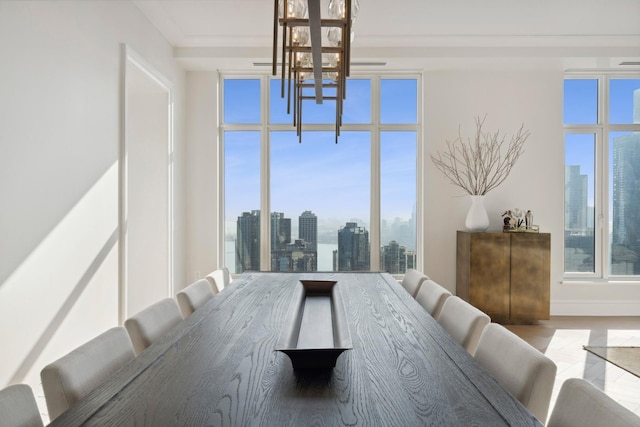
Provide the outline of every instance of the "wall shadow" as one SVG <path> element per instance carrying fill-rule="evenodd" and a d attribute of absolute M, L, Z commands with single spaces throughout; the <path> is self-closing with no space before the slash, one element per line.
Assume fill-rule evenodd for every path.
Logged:
<path fill-rule="evenodd" d="M 97 254 L 77 283 L 67 298 L 36 342 L 23 361 L 11 378 L 9 384 L 19 383 L 23 382 L 26 376 L 31 370 L 36 362 L 80 297 L 89 284 L 96 273 L 118 241 L 118 228 L 116 228 Z"/>

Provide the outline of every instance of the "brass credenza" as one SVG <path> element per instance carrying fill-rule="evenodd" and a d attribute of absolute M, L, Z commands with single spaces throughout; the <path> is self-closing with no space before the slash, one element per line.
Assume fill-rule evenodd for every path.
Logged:
<path fill-rule="evenodd" d="M 489 315 L 493 321 L 500 322 L 527 321 L 549 319 L 550 305 L 550 233 L 473 232 L 457 231 L 456 294 Z"/>

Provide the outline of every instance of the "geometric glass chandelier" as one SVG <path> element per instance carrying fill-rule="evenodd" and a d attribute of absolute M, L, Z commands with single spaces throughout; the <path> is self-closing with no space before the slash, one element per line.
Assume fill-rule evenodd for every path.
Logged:
<path fill-rule="evenodd" d="M 300 143 L 302 139 L 303 102 L 314 100 L 319 105 L 326 100 L 335 100 L 336 108 L 336 144 L 342 123 L 343 102 L 346 96 L 346 79 L 350 73 L 350 47 L 353 34 L 351 29 L 359 8 L 358 0 L 330 0 L 328 4 L 328 18 L 321 18 L 321 0 L 274 0 L 273 68 L 272 73 L 276 77 L 279 51 L 281 58 L 281 98 L 287 97 L 287 115 L 293 110 L 293 123 Z M 279 28 L 281 28 L 281 43 L 279 46 Z"/>

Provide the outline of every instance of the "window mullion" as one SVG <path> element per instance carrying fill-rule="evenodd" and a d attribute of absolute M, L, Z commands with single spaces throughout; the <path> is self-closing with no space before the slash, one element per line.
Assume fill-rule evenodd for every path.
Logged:
<path fill-rule="evenodd" d="M 217 191 L 218 197 L 217 204 L 218 208 L 217 215 L 218 241 L 217 262 L 217 266 L 224 266 L 226 262 L 225 255 L 226 236 L 225 221 L 225 177 L 224 173 L 225 145 L 223 122 L 224 79 L 218 72 L 217 79 L 217 88 L 220 95 L 217 100 L 217 113 L 218 133 L 216 141 L 217 159 L 217 178 L 218 184 Z"/>
<path fill-rule="evenodd" d="M 596 276 L 602 278 L 606 279 L 608 275 L 608 264 L 609 248 L 608 244 L 609 226 L 609 217 L 608 202 L 609 198 L 608 185 L 608 156 L 607 145 L 602 127 L 598 127 L 595 134 L 596 140 L 595 189 L 595 214 L 597 231 L 595 235 L 595 254 L 594 252 L 595 272 Z"/>
<path fill-rule="evenodd" d="M 371 205 L 370 214 L 370 265 L 372 270 L 380 270 L 381 226 L 380 175 L 380 103 L 379 99 L 380 95 L 380 78 L 377 77 L 372 80 L 371 88 L 372 92 L 371 113 L 373 128 L 370 133 L 371 143 L 371 179 L 370 183 L 371 193 L 370 201 Z"/>
<path fill-rule="evenodd" d="M 271 268 L 271 236 L 270 229 L 271 225 L 270 216 L 270 139 L 268 123 L 269 123 L 269 79 L 264 76 L 261 79 L 261 113 L 262 121 L 260 143 L 260 208 L 261 212 L 260 219 L 260 269 L 268 272 Z"/>
<path fill-rule="evenodd" d="M 608 143 L 606 140 L 609 113 L 606 107 L 608 104 L 608 90 L 606 90 L 608 83 L 608 79 L 602 76 L 598 78 L 598 129 L 596 135 L 596 172 L 595 176 L 596 182 L 596 210 L 597 228 L 594 259 L 595 263 L 595 271 L 597 276 L 606 279 L 608 275 L 609 237 L 609 215 L 608 202 L 609 198 L 608 185 Z"/>
<path fill-rule="evenodd" d="M 422 124 L 424 119 L 423 114 L 423 87 L 422 83 L 424 78 L 418 80 L 418 88 L 419 100 L 418 104 L 417 119 L 418 126 L 416 130 L 416 161 L 415 165 L 416 169 L 416 258 L 416 268 L 421 271 L 426 271 L 424 251 L 424 243 L 425 239 L 423 235 L 424 231 L 423 225 L 424 221 L 423 217 L 424 213 L 423 207 L 424 187 L 424 178 L 426 174 L 426 164 L 427 160 L 424 154 L 426 150 L 424 145 L 423 128 Z"/>

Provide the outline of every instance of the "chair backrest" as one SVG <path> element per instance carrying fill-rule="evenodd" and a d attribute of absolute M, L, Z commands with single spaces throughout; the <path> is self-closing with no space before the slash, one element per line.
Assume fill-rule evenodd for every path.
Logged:
<path fill-rule="evenodd" d="M 15 384 L 0 390 L 0 425 L 4 427 L 43 427 L 43 422 L 34 395 L 30 387 L 25 384 Z"/>
<path fill-rule="evenodd" d="M 640 427 L 640 417 L 626 408 L 584 379 L 578 378 L 571 378 L 564 381 L 561 388 L 547 425 L 549 427 L 582 427 L 590 425 L 612 427 Z"/>
<path fill-rule="evenodd" d="M 56 418 L 123 366 L 135 358 L 134 350 L 128 334 L 124 327 L 115 327 L 110 329 L 45 367 L 41 372 L 41 378 L 49 415 L 51 420 Z"/>
<path fill-rule="evenodd" d="M 437 320 L 449 334 L 453 336 L 471 355 L 474 355 L 481 335 L 483 330 L 490 322 L 489 316 L 480 310 L 456 296 L 449 296 L 444 302 L 441 311 Z"/>
<path fill-rule="evenodd" d="M 420 287 L 416 296 L 416 300 L 425 310 L 431 314 L 434 319 L 438 319 L 443 305 L 446 299 L 452 295 L 449 291 L 440 285 L 430 279 L 424 281 Z"/>
<path fill-rule="evenodd" d="M 476 361 L 521 402 L 539 420 L 544 423 L 546 421 L 557 368 L 554 362 L 518 336 L 499 324 L 491 323 L 485 327 L 480 339 L 475 356 Z"/>
<path fill-rule="evenodd" d="M 227 267 L 223 267 L 222 270 L 224 274 L 224 285 L 225 287 L 229 285 L 232 281 L 231 275 L 229 270 Z"/>
<path fill-rule="evenodd" d="M 176 300 L 172 298 L 166 298 L 153 304 L 125 321 L 124 325 L 128 332 L 132 342 L 136 355 L 137 355 L 164 335 L 182 320 L 182 316 Z"/>
<path fill-rule="evenodd" d="M 224 271 L 222 269 L 218 269 L 213 271 L 206 276 L 206 280 L 208 280 L 211 288 L 214 295 L 218 293 L 224 289 L 225 285 Z"/>
<path fill-rule="evenodd" d="M 209 281 L 205 279 L 201 279 L 196 281 L 177 293 L 176 298 L 183 316 L 186 319 L 196 310 L 204 305 L 214 295 L 211 288 Z"/>
<path fill-rule="evenodd" d="M 405 272 L 404 277 L 401 283 L 405 290 L 413 297 L 415 297 L 421 285 L 428 277 L 421 272 L 417 270 L 413 269 L 407 269 Z"/>

